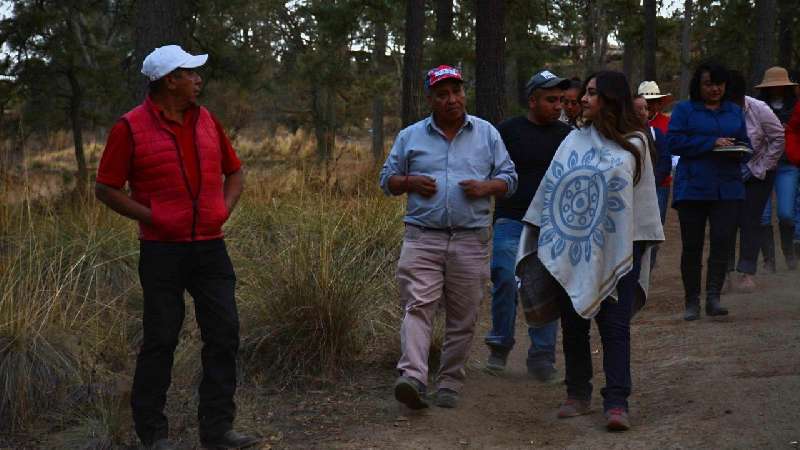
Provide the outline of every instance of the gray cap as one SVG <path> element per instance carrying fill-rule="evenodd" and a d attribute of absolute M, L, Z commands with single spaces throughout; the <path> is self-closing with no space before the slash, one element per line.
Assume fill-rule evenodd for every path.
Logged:
<path fill-rule="evenodd" d="M 542 88 L 550 88 L 559 87 L 563 89 L 568 89 L 570 85 L 570 81 L 567 79 L 559 77 L 548 70 L 541 70 L 533 75 L 527 83 L 525 87 L 527 97 L 531 96 L 534 90 Z"/>

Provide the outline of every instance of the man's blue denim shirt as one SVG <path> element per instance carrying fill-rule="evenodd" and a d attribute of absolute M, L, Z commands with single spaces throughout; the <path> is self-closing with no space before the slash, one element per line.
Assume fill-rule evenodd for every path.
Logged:
<path fill-rule="evenodd" d="M 452 228 L 473 228 L 486 227 L 491 224 L 491 198 L 468 199 L 459 185 L 460 181 L 472 179 L 481 181 L 495 179 L 503 180 L 508 186 L 507 196 L 512 195 L 517 188 L 517 174 L 500 135 L 494 126 L 482 119 L 466 114 L 464 123 L 453 140 L 449 141 L 430 116 L 402 130 L 397 137 L 380 174 L 380 186 L 387 195 L 391 195 L 388 186 L 390 176 L 423 175 L 436 179 L 437 193 L 428 199 L 414 192 L 408 195 L 407 210 L 404 222 L 425 227 L 441 229 Z"/>

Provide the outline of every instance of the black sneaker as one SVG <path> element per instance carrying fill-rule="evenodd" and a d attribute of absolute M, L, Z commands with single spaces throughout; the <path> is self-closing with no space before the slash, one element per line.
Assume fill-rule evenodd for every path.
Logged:
<path fill-rule="evenodd" d="M 540 382 L 548 384 L 555 383 L 558 381 L 558 372 L 555 367 L 551 365 L 537 366 L 532 366 L 528 365 L 528 374 L 535 379 Z"/>
<path fill-rule="evenodd" d="M 488 371 L 499 372 L 504 371 L 506 366 L 507 361 L 507 357 L 509 352 L 505 350 L 499 350 L 490 346 L 490 354 L 487 360 L 485 367 Z"/>
<path fill-rule="evenodd" d="M 204 449 L 220 450 L 223 449 L 243 449 L 251 447 L 261 442 L 260 438 L 243 434 L 233 430 L 230 430 L 222 435 L 215 438 L 201 438 L 201 444 Z"/>
<path fill-rule="evenodd" d="M 460 397 L 458 392 L 447 388 L 441 388 L 437 390 L 435 395 L 434 404 L 439 407 L 446 408 L 455 408 L 457 405 Z"/>
<path fill-rule="evenodd" d="M 415 410 L 424 409 L 430 406 L 424 398 L 425 394 L 425 386 L 419 381 L 411 377 L 399 376 L 394 385 L 394 393 L 396 400 L 405 405 L 409 408 Z"/>

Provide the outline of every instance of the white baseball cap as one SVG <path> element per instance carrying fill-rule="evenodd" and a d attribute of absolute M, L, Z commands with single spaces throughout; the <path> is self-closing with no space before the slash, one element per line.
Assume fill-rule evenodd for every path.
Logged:
<path fill-rule="evenodd" d="M 192 55 L 183 50 L 179 45 L 168 45 L 166 46 L 158 47 L 145 57 L 142 66 L 141 73 L 147 77 L 151 81 L 158 80 L 178 68 L 185 68 L 189 69 L 199 67 L 205 64 L 208 58 L 208 54 L 196 55 Z"/>

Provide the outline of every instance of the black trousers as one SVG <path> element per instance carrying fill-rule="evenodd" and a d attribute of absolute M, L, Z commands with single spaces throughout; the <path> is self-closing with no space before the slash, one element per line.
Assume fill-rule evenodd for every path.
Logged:
<path fill-rule="evenodd" d="M 693 301 L 698 300 L 701 292 L 702 255 L 707 223 L 710 225 L 708 267 L 706 290 L 708 296 L 719 296 L 726 274 L 728 254 L 729 250 L 734 245 L 735 233 L 741 200 L 718 200 L 716 201 L 682 201 L 677 206 L 682 241 L 681 270 L 686 299 Z"/>
<path fill-rule="evenodd" d="M 775 170 L 767 171 L 764 181 L 752 176 L 745 184 L 746 198 L 739 209 L 738 220 L 738 227 L 740 231 L 739 246 L 739 259 L 735 269 L 740 273 L 757 274 L 757 259 L 763 235 L 760 223 L 763 211 L 773 188 L 775 177 Z M 733 261 L 735 261 L 735 236 L 729 251 L 729 271 L 734 270 Z"/>
<path fill-rule="evenodd" d="M 199 404 L 198 415 L 201 438 L 214 438 L 231 429 L 235 415 L 236 359 L 239 343 L 239 321 L 234 295 L 236 278 L 224 241 L 220 240 L 179 243 L 144 241 L 140 243 L 139 274 L 144 296 L 143 341 L 138 355 L 131 400 L 136 432 L 143 443 L 148 444 L 168 436 L 168 421 L 163 412 L 170 383 L 173 358 L 184 316 L 184 291 L 188 291 L 194 300 L 196 316 L 204 346 L 201 354 L 203 375 L 199 390 Z"/>
<path fill-rule="evenodd" d="M 617 286 L 618 300 L 605 299 L 595 318 L 601 338 L 603 351 L 603 367 L 607 385 L 601 390 L 605 411 L 617 407 L 628 409 L 627 399 L 630 395 L 632 387 L 630 364 L 630 323 L 637 291 L 640 287 L 638 281 L 641 268 L 641 259 L 646 246 L 640 242 L 635 242 L 633 248 L 633 269 L 619 280 Z M 590 335 L 591 321 L 578 315 L 568 295 L 562 290 L 559 300 L 561 310 L 562 342 L 565 360 L 567 393 L 569 399 L 590 400 L 592 393 L 591 380 L 593 373 L 590 345 Z"/>

